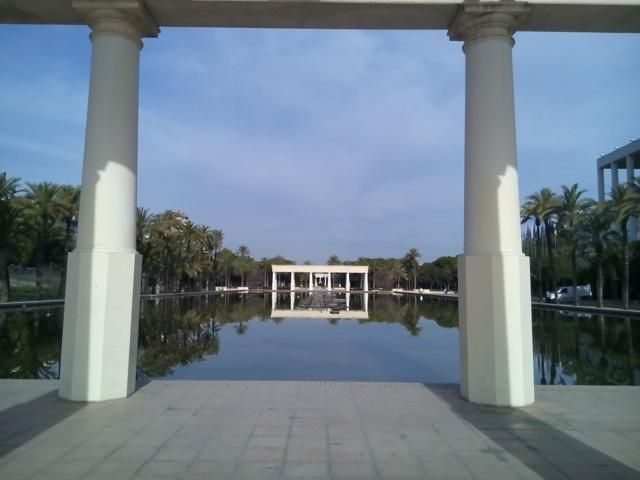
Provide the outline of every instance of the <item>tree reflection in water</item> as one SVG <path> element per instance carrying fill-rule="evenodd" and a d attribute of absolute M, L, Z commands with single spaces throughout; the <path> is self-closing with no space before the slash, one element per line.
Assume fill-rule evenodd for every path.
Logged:
<path fill-rule="evenodd" d="M 226 327 L 234 335 L 252 336 L 251 323 L 273 324 L 273 328 L 287 328 L 288 319 L 271 319 L 271 295 L 228 295 L 166 299 L 161 301 L 143 300 L 141 307 L 138 368 L 145 374 L 154 377 L 169 376 L 176 366 L 188 365 L 218 354 L 221 346 L 220 331 Z M 533 325 L 535 378 L 537 383 L 554 385 L 565 384 L 637 385 L 640 379 L 638 346 L 640 342 L 640 320 L 583 314 L 571 314 L 548 310 L 534 310 Z M 0 310 L 0 378 L 58 378 L 61 337 L 62 308 Z M 372 326 L 378 323 L 395 324 L 406 330 L 408 336 L 432 335 L 434 324 L 442 328 L 455 329 L 458 325 L 457 304 L 450 300 L 425 297 L 369 294 L 368 319 L 354 320 L 327 318 L 327 325 L 340 325 L 344 322 L 355 322 Z M 363 309 L 362 295 L 351 294 L 351 310 Z M 282 306 L 289 305 L 289 294 L 279 296 L 278 301 Z M 297 299 L 305 295 L 300 292 Z"/>
<path fill-rule="evenodd" d="M 640 377 L 638 353 L 633 349 L 640 341 L 640 327 L 632 328 L 640 320 L 627 318 L 608 317 L 579 313 L 558 312 L 551 310 L 534 310 L 533 321 L 533 329 L 535 364 L 539 384 L 636 385 Z"/>

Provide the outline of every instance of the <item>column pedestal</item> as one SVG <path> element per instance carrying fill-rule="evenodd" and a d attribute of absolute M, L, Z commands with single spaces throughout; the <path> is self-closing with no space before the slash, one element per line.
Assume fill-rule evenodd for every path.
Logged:
<path fill-rule="evenodd" d="M 66 287 L 67 297 L 64 314 L 64 331 L 61 361 L 63 376 L 59 392 L 62 398 L 79 401 L 96 401 L 128 397 L 135 389 L 138 333 L 139 300 L 142 263 L 142 256 L 137 253 L 120 252 L 76 251 L 70 253 L 68 259 L 68 273 Z"/>
<path fill-rule="evenodd" d="M 531 298 L 529 287 L 529 258 L 523 255 L 460 255 L 458 259 L 460 286 L 459 290 L 461 395 L 470 401 L 477 403 L 504 406 L 522 406 L 534 402 L 532 356 Z"/>

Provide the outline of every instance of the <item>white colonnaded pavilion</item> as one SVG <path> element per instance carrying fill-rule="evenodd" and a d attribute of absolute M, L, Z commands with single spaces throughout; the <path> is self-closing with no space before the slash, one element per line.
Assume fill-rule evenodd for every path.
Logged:
<path fill-rule="evenodd" d="M 141 257 L 136 251 L 135 235 L 137 178 L 139 61 L 143 37 L 157 37 L 161 27 L 361 28 L 370 29 L 445 29 L 452 41 L 462 41 L 466 61 L 464 252 L 459 258 L 461 395 L 470 401 L 484 404 L 520 406 L 534 402 L 529 261 L 521 249 L 512 62 L 513 34 L 518 31 L 615 32 L 640 32 L 640 0 L 275 0 L 0 0 L 0 23 L 47 24 L 85 24 L 91 28 L 92 54 L 77 246 L 69 256 L 64 323 L 60 396 L 75 401 L 98 401 L 123 398 L 135 391 Z"/>
<path fill-rule="evenodd" d="M 325 288 L 329 291 L 338 288 L 343 289 L 347 291 L 351 291 L 351 275 L 356 273 L 360 278 L 360 284 L 363 291 L 368 291 L 368 275 L 369 267 L 356 265 L 272 265 L 272 290 L 277 290 L 279 274 L 288 274 L 290 278 L 289 287 L 290 290 L 296 290 L 296 274 L 308 274 L 308 289 L 313 290 L 317 288 Z M 338 287 L 332 284 L 332 274 L 345 274 L 345 285 Z"/>

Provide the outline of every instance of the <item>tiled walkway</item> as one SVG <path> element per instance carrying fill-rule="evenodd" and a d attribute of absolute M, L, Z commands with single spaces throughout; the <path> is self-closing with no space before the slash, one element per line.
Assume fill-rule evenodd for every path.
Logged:
<path fill-rule="evenodd" d="M 640 479 L 640 387 L 536 387 L 537 404 L 523 409 L 500 409 L 470 405 L 459 398 L 455 386 L 388 383 L 179 381 L 153 381 L 128 399 L 94 404 L 74 404 L 57 399 L 56 382 L 1 380 L 0 385 L 0 479 L 98 479 L 161 478 L 186 479 L 394 479 L 568 479 Z"/>

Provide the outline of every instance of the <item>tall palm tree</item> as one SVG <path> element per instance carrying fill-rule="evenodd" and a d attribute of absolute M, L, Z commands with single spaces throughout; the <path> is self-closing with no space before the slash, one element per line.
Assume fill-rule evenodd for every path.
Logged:
<path fill-rule="evenodd" d="M 405 254 L 404 261 L 408 272 L 410 272 L 413 278 L 413 285 L 414 291 L 417 287 L 417 275 L 419 264 L 418 260 L 421 256 L 421 254 L 416 248 L 412 248 Z"/>
<path fill-rule="evenodd" d="M 11 250 L 16 246 L 17 240 L 17 233 L 20 216 L 20 210 L 19 206 L 15 200 L 16 196 L 19 191 L 19 178 L 7 177 L 5 172 L 0 175 L 0 302 L 4 302 L 10 300 L 10 288 L 8 264 Z"/>
<path fill-rule="evenodd" d="M 559 229 L 559 234 L 566 239 L 570 251 L 571 263 L 573 286 L 575 294 L 575 305 L 579 305 L 579 296 L 577 293 L 577 265 L 578 251 L 580 247 L 580 225 L 583 220 L 586 210 L 595 202 L 591 199 L 581 197 L 587 190 L 580 190 L 577 183 L 569 187 L 562 185 L 563 192 L 559 209 L 559 217 L 558 221 Z"/>
<path fill-rule="evenodd" d="M 543 253 L 543 239 L 541 229 L 544 229 L 544 235 L 546 239 L 546 245 L 553 290 L 557 290 L 557 284 L 555 275 L 554 252 L 551 239 L 554 231 L 554 225 L 557 218 L 559 206 L 559 200 L 555 193 L 549 188 L 543 188 L 540 191 L 528 196 L 525 200 L 522 210 L 523 223 L 532 218 L 535 227 L 534 232 L 538 241 L 538 270 L 539 292 L 540 299 L 544 299 L 543 289 L 541 264 Z"/>
<path fill-rule="evenodd" d="M 391 271 L 396 287 L 396 288 L 400 288 L 400 280 L 406 280 L 408 277 L 406 270 L 404 266 L 401 262 L 397 261 L 392 265 Z"/>
<path fill-rule="evenodd" d="M 211 259 L 212 259 L 212 271 L 214 282 L 214 285 L 217 281 L 218 277 L 218 255 L 223 245 L 223 241 L 224 235 L 222 230 L 216 229 L 212 229 L 207 232 L 205 238 L 205 243 Z"/>
<path fill-rule="evenodd" d="M 37 299 L 42 298 L 42 275 L 45 262 L 51 258 L 53 248 L 56 241 L 60 236 L 60 230 L 58 221 L 59 215 L 59 206 L 56 200 L 60 186 L 47 182 L 28 183 L 25 198 L 25 213 L 32 232 L 32 256 L 36 272 L 36 279 Z"/>
<path fill-rule="evenodd" d="M 80 188 L 72 185 L 61 185 L 56 198 L 58 210 L 64 227 L 64 236 L 63 240 L 64 248 L 64 255 L 59 287 L 59 296 L 63 298 L 65 291 L 67 264 L 68 253 L 73 250 L 75 242 L 75 228 L 79 211 L 80 193 Z"/>
<path fill-rule="evenodd" d="M 603 203 L 599 203 L 589 210 L 586 215 L 583 223 L 587 246 L 592 250 L 595 258 L 597 273 L 597 298 L 598 306 L 603 307 L 603 286 L 604 280 L 603 267 L 605 251 L 607 247 L 611 242 L 612 232 L 610 228 L 612 220 L 611 210 Z"/>
<path fill-rule="evenodd" d="M 619 232 L 621 236 L 622 257 L 623 269 L 622 295 L 623 305 L 626 310 L 629 306 L 629 250 L 628 246 L 629 242 L 628 229 L 628 225 L 631 218 L 640 215 L 640 202 L 633 189 L 626 185 L 621 184 L 615 187 L 610 193 L 611 199 L 609 206 L 611 210 L 613 223 L 619 226 Z"/>
<path fill-rule="evenodd" d="M 236 262 L 236 270 L 240 273 L 241 279 L 241 286 L 245 286 L 246 277 L 250 270 L 253 262 L 249 255 L 250 255 L 250 251 L 248 247 L 244 245 L 238 247 L 236 253 L 237 257 Z"/>

